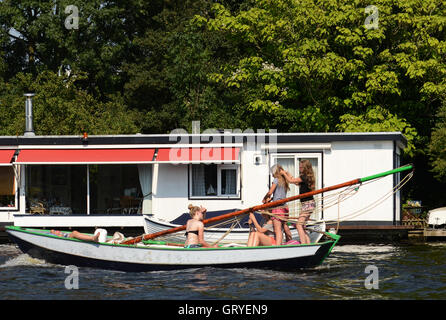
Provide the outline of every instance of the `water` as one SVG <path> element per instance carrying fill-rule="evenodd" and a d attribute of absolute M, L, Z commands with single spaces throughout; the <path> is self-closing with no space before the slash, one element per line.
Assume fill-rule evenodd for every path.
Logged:
<path fill-rule="evenodd" d="M 282 272 L 256 269 L 222 269 L 209 267 L 188 270 L 136 273 L 131 273 L 83 268 L 79 269 L 79 288 L 68 290 L 65 285 L 70 272 L 65 273 L 65 266 L 49 264 L 44 261 L 32 258 L 22 253 L 12 244 L 0 245 L 0 300 L 12 300 L 31 299 L 58 300 L 101 299 L 189 300 L 219 299 L 232 300 L 270 300 L 295 299 L 299 300 L 320 299 L 431 299 L 437 300 L 446 298 L 446 243 L 422 243 L 418 244 L 390 244 L 340 245 L 336 247 L 323 265 L 314 269 Z M 378 282 L 367 282 L 367 277 L 377 276 Z M 365 283 L 377 284 L 378 288 L 367 289 Z M 364 272 L 369 265 L 377 267 L 370 273 Z"/>

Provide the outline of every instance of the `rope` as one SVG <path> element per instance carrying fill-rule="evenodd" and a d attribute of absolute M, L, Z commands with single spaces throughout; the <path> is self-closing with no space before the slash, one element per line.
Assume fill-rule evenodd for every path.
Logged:
<path fill-rule="evenodd" d="M 413 171 L 412 173 L 408 174 L 399 184 L 392 189 L 392 191 L 387 194 L 385 194 L 379 199 L 365 207 L 357 211 L 356 211 L 344 216 L 344 220 L 340 220 L 340 221 L 344 221 L 348 220 L 345 218 L 351 219 L 360 215 L 376 207 L 383 202 L 388 198 L 397 192 L 412 178 L 413 174 Z"/>
<path fill-rule="evenodd" d="M 363 184 L 351 186 L 341 191 L 325 196 L 318 201 L 319 209 L 313 211 L 313 213 L 328 209 L 337 203 L 338 209 L 338 218 L 335 220 L 328 220 L 316 221 L 311 223 L 307 223 L 307 225 L 315 225 L 323 223 L 329 224 L 332 223 L 337 223 L 337 231 L 339 228 L 339 223 L 359 216 L 376 207 L 401 189 L 413 176 L 413 171 L 408 174 L 390 191 L 386 193 L 375 201 L 365 207 L 346 215 L 342 217 L 340 215 L 340 204 L 354 195 L 358 192 L 360 186 L 364 186 L 370 183 L 377 181 L 385 177 L 363 183 Z M 262 213 L 270 215 L 282 221 L 289 222 L 296 224 L 305 224 L 295 220 L 299 219 L 293 217 L 285 218 L 272 213 L 268 211 L 262 211 Z M 324 205 L 322 205 L 320 200 L 324 200 L 328 198 L 328 206 L 324 201 Z M 300 210 L 296 210 L 295 212 L 300 212 Z"/>
<path fill-rule="evenodd" d="M 216 241 L 213 243 L 211 244 L 213 245 L 217 244 L 223 239 L 232 231 L 236 224 L 240 222 L 240 220 L 237 216 L 234 222 L 230 228 Z"/>

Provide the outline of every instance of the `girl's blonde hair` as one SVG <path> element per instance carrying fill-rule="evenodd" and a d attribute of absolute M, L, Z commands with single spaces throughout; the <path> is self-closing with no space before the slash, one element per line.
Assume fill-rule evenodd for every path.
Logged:
<path fill-rule="evenodd" d="M 189 213 L 192 218 L 195 216 L 196 212 L 200 211 L 201 209 L 200 207 L 192 205 L 193 204 L 189 204 L 188 209 L 189 209 Z"/>
<path fill-rule="evenodd" d="M 273 177 L 278 179 L 278 185 L 285 188 L 286 192 L 290 190 L 289 185 L 285 178 L 280 172 L 280 170 L 283 170 L 283 167 L 281 165 L 277 164 L 275 164 L 271 169 L 273 176 Z"/>
<path fill-rule="evenodd" d="M 303 166 L 302 175 L 306 176 L 308 187 L 312 190 L 316 189 L 315 188 L 315 178 L 313 169 L 310 161 L 306 159 L 300 162 L 302 165 Z"/>

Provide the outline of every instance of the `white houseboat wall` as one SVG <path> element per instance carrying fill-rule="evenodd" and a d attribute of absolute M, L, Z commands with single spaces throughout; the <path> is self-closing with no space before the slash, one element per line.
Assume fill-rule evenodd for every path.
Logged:
<path fill-rule="evenodd" d="M 270 169 L 273 164 L 279 163 L 294 176 L 298 176 L 298 162 L 303 159 L 311 160 L 316 177 L 316 189 L 399 167 L 400 152 L 406 145 L 406 138 L 400 132 L 356 133 L 241 133 L 223 132 L 219 134 L 178 134 L 174 140 L 172 134 L 156 135 L 66 136 L 0 136 L 0 223 L 28 227 L 62 228 L 101 227 L 139 228 L 143 231 L 143 213 L 170 222 L 185 212 L 189 204 L 202 205 L 210 211 L 227 211 L 231 209 L 241 209 L 260 204 L 272 180 Z M 312 219 L 335 220 L 366 206 L 393 189 L 399 180 L 399 175 L 386 177 L 361 187 L 361 192 L 341 204 L 318 212 Z M 397 225 L 400 221 L 400 194 L 396 193 L 380 204 L 363 214 L 341 223 L 359 225 Z M 298 194 L 299 188 L 293 185 L 288 195 Z"/>

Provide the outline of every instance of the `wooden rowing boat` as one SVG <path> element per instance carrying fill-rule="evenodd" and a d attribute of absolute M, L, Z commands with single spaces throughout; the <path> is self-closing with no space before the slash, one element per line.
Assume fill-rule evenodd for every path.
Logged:
<path fill-rule="evenodd" d="M 16 243 L 23 252 L 35 258 L 42 259 L 50 263 L 126 271 L 141 271 L 164 270 L 205 267 L 219 267 L 234 268 L 245 267 L 283 269 L 295 269 L 319 266 L 329 254 L 340 237 L 334 234 L 325 233 L 331 239 L 316 244 L 251 247 L 243 247 L 195 248 L 186 248 L 168 244 L 158 241 L 150 241 L 131 245 L 93 242 L 61 237 L 52 234 L 46 230 L 21 228 L 21 227 L 10 226 L 5 228 L 12 241 Z"/>
<path fill-rule="evenodd" d="M 30 229 L 12 226 L 6 227 L 7 232 L 12 241 L 16 243 L 24 253 L 36 258 L 44 259 L 51 263 L 132 271 L 142 271 L 192 268 L 208 266 L 215 267 L 232 267 L 281 268 L 293 269 L 313 267 L 321 264 L 339 240 L 340 236 L 327 232 L 323 232 L 330 240 L 317 243 L 294 245 L 266 246 L 259 247 L 227 246 L 221 246 L 217 248 L 186 248 L 152 239 L 185 230 L 185 225 L 153 233 L 126 240 L 120 244 L 100 243 L 61 237 L 44 230 Z M 204 224 L 212 223 L 237 216 L 282 205 L 290 201 L 357 184 L 411 169 L 411 164 L 396 169 L 370 176 L 349 181 L 344 183 L 242 210 L 203 220 Z"/>

